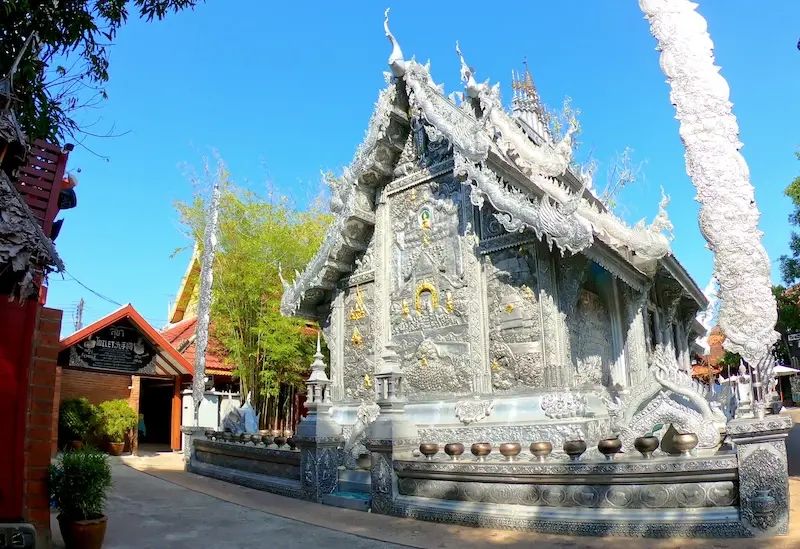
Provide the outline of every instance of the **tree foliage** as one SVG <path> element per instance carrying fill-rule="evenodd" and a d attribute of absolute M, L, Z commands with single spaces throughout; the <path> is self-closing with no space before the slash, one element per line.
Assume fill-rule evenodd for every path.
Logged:
<path fill-rule="evenodd" d="M 16 112 L 23 130 L 31 138 L 58 140 L 88 132 L 86 125 L 82 125 L 73 118 L 81 110 L 95 106 L 107 97 L 104 87 L 109 78 L 109 50 L 119 30 L 127 22 L 130 6 L 144 21 L 162 20 L 168 13 L 194 7 L 201 0 L 4 0 L 0 5 L 0 76 L 6 76 L 30 35 L 35 32 L 37 38 L 24 56 L 13 79 L 13 95 Z"/>
<path fill-rule="evenodd" d="M 252 391 L 253 407 L 262 413 L 262 424 L 283 414 L 287 405 L 285 391 L 304 390 L 304 379 L 316 348 L 313 336 L 303 334 L 304 321 L 279 314 L 283 288 L 278 275 L 279 264 L 288 273 L 303 269 L 320 245 L 330 218 L 318 201 L 305 211 L 295 209 L 289 200 L 271 193 L 264 197 L 253 191 L 236 185 L 222 164 L 215 175 L 221 182 L 218 241 L 215 257 L 211 311 L 212 333 L 227 353 L 226 361 L 235 366 L 234 374 L 239 378 L 243 396 Z M 198 190 L 191 202 L 176 202 L 182 222 L 188 227 L 190 235 L 201 247 L 209 197 Z"/>
<path fill-rule="evenodd" d="M 606 164 L 605 183 L 601 190 L 597 185 L 599 183 L 594 181 L 599 172 L 600 163 L 590 150 L 585 161 L 579 164 L 575 160 L 578 151 L 583 144 L 580 140 L 582 128 L 579 118 L 583 111 L 572 105 L 572 99 L 567 97 L 559 109 L 544 108 L 544 120 L 554 140 L 559 142 L 570 128 L 572 132 L 573 163 L 572 167 L 576 174 L 581 173 L 587 174 L 592 182 L 589 190 L 612 212 L 618 210 L 618 198 L 623 189 L 640 179 L 644 162 L 634 163 L 633 158 L 633 149 L 626 146 L 622 153 L 616 153 L 612 159 Z"/>
<path fill-rule="evenodd" d="M 785 255 L 780 257 L 780 267 L 782 278 L 787 285 L 793 285 L 800 277 L 800 236 L 796 231 L 792 231 L 789 245 L 791 252 L 791 256 Z M 784 194 L 792 200 L 793 210 L 789 217 L 789 223 L 794 227 L 800 226 L 800 176 L 797 176 L 784 191 Z M 797 159 L 800 159 L 800 152 L 796 152 Z"/>

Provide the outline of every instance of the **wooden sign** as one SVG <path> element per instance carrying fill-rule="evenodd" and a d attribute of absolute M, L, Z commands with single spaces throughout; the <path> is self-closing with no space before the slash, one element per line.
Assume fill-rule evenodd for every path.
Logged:
<path fill-rule="evenodd" d="M 126 320 L 122 320 L 95 333 L 74 345 L 70 350 L 69 364 L 76 367 L 117 371 L 133 373 L 153 369 L 151 363 L 155 357 L 156 351 L 139 330 L 134 327 Z"/>

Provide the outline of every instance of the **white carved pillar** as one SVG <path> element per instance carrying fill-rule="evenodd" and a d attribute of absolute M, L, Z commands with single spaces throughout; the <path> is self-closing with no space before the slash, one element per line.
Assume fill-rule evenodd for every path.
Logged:
<path fill-rule="evenodd" d="M 628 378 L 627 373 L 627 364 L 625 340 L 623 330 L 622 310 L 623 305 L 617 279 L 610 276 L 610 290 L 609 311 L 611 322 L 613 345 L 614 362 L 612 365 L 612 377 L 613 383 L 618 383 L 623 386 L 627 385 Z"/>
<path fill-rule="evenodd" d="M 389 204 L 386 196 L 385 189 L 378 189 L 376 193 L 376 222 L 374 232 L 374 281 L 373 304 L 374 311 L 372 316 L 373 350 L 375 372 L 380 371 L 382 358 L 385 346 L 391 339 L 390 312 L 390 300 L 391 284 L 390 271 L 392 255 L 390 236 Z"/>
<path fill-rule="evenodd" d="M 647 350 L 645 326 L 648 288 L 638 291 L 632 288 L 627 288 L 625 303 L 626 317 L 626 355 L 629 385 L 633 386 L 642 381 L 645 377 L 647 365 Z"/>
<path fill-rule="evenodd" d="M 555 267 L 548 249 L 542 242 L 531 247 L 535 252 L 539 290 L 539 299 L 543 342 L 542 351 L 542 361 L 545 367 L 562 366 L 567 359 L 565 350 L 569 348 L 565 343 L 566 331 L 564 327 L 565 317 L 558 308 L 558 293 L 555 274 Z M 569 380 L 561 380 L 562 384 Z M 571 365 L 571 356 L 569 360 Z"/>
<path fill-rule="evenodd" d="M 344 317 L 344 291 L 336 289 L 331 304 L 331 311 L 328 319 L 322 327 L 322 333 L 330 353 L 330 365 L 333 400 L 338 402 L 344 398 L 344 336 L 345 332 Z"/>
<path fill-rule="evenodd" d="M 471 192 L 471 186 L 463 183 L 461 205 L 463 226 L 466 227 L 462 251 L 465 268 L 465 274 L 472 297 L 469 302 L 469 332 L 470 358 L 472 368 L 474 372 L 480 372 L 474 382 L 474 392 L 486 394 L 493 392 L 489 352 L 488 301 L 485 277 L 483 271 L 485 258 L 480 255 L 478 249 L 478 239 L 475 233 L 478 220 L 467 193 Z"/>
<path fill-rule="evenodd" d="M 670 88 L 670 99 L 680 123 L 679 133 L 684 144 L 687 172 L 697 191 L 697 199 L 701 204 L 699 218 L 701 231 L 714 255 L 714 274 L 719 283 L 720 308 L 717 320 L 726 337 L 725 350 L 739 353 L 747 362 L 756 367 L 758 381 L 768 387 L 773 378 L 775 361 L 769 356 L 772 345 L 781 337 L 774 329 L 777 319 L 777 306 L 772 290 L 770 261 L 761 241 L 762 233 L 758 227 L 760 214 L 756 204 L 748 166 L 740 151 L 739 128 L 732 110 L 729 85 L 715 64 L 712 41 L 707 31 L 707 21 L 696 11 L 697 4 L 688 0 L 640 0 L 639 4 L 649 23 L 651 32 L 658 42 L 661 68 L 667 77 Z M 763 415 L 763 395 L 759 396 L 757 415 Z"/>

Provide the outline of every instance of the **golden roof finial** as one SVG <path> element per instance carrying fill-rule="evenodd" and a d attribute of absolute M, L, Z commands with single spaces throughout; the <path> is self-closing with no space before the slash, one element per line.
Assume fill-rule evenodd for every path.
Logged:
<path fill-rule="evenodd" d="M 512 88 L 516 91 L 520 92 L 520 99 L 532 101 L 534 109 L 541 108 L 541 104 L 539 95 L 530 72 L 527 57 L 526 55 L 523 60 L 523 64 L 525 68 L 524 76 L 520 80 L 518 73 L 516 78 L 512 82 Z"/>

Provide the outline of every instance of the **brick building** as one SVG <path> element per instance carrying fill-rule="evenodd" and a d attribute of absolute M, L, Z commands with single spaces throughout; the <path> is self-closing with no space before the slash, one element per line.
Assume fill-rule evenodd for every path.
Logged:
<path fill-rule="evenodd" d="M 113 399 L 125 399 L 137 413 L 143 415 L 145 430 L 145 442 L 163 449 L 179 450 L 181 446 L 181 389 L 191 384 L 193 369 L 191 364 L 129 304 L 61 340 L 58 355 L 58 367 L 60 371 L 59 402 L 71 398 L 85 397 L 94 404 Z M 134 434 L 127 449 L 136 452 L 138 448 L 138 432 Z"/>

